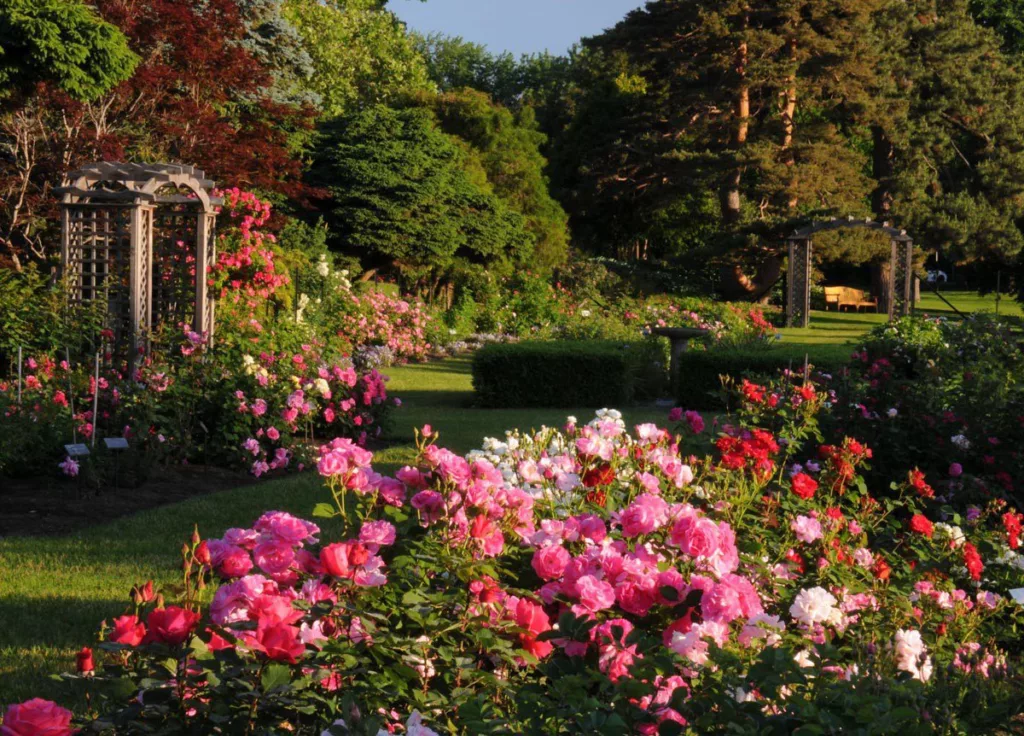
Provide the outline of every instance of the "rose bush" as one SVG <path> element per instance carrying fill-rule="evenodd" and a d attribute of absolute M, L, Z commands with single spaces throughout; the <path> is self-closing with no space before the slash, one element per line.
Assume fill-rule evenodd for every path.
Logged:
<path fill-rule="evenodd" d="M 939 495 L 960 506 L 973 501 L 980 503 L 1002 498 L 1018 503 L 1024 482 L 1024 352 L 1009 323 L 978 314 L 960 322 L 937 319 L 908 318 L 875 329 L 856 352 L 848 376 L 838 377 L 833 384 L 838 392 L 838 408 L 830 417 L 830 433 L 849 433 L 865 439 L 876 448 L 880 468 L 892 468 L 899 462 L 921 468 L 933 481 Z"/>
<path fill-rule="evenodd" d="M 830 445 L 818 441 L 819 419 L 834 401 L 828 391 L 789 377 L 771 386 L 742 385 L 743 411 L 717 428 L 694 413 L 677 412 L 678 434 L 647 424 L 628 432 L 617 411 L 602 411 L 589 423 L 492 438 L 464 457 L 439 447 L 429 426 L 417 434 L 418 462 L 388 477 L 374 471 L 370 452 L 341 437 L 319 448 L 317 466 L 330 495 L 312 511 L 317 523 L 276 511 L 212 540 L 196 536 L 183 548 L 183 584 L 161 592 L 137 585 L 125 614 L 103 626 L 84 677 L 95 694 L 79 725 L 128 733 L 146 730 L 349 734 L 408 733 L 696 733 L 767 732 L 975 733 L 1007 725 L 1021 711 L 1019 653 L 1014 630 L 1024 622 L 1018 601 L 1024 576 L 1018 512 L 996 502 L 957 513 L 933 494 L 928 477 L 906 468 L 884 495 L 863 480 L 874 449 L 852 437 Z"/>
<path fill-rule="evenodd" d="M 228 350 L 206 351 L 204 336 L 186 330 L 176 355 L 144 356 L 131 376 L 111 366 L 103 365 L 98 385 L 90 365 L 74 365 L 46 356 L 25 358 L 20 399 L 16 381 L 0 381 L 0 430 L 8 439 L 0 447 L 0 472 L 12 474 L 54 471 L 59 464 L 65 475 L 101 472 L 108 458 L 100 441 L 84 464 L 62 456 L 61 447 L 75 438 L 91 443 L 91 437 L 127 437 L 130 450 L 120 459 L 122 471 L 132 471 L 139 480 L 157 463 L 191 461 L 219 462 L 249 468 L 256 475 L 301 464 L 314 449 L 313 437 L 344 436 L 363 444 L 383 431 L 393 401 L 388 398 L 385 376 L 374 370 L 358 371 L 346 360 L 329 361 L 314 346 L 304 345 L 295 353 L 260 352 L 255 356 Z"/>

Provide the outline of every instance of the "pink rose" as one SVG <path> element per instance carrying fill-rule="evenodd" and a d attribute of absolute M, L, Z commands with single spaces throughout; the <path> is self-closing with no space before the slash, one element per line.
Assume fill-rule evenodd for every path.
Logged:
<path fill-rule="evenodd" d="M 378 521 L 365 522 L 360 529 L 359 540 L 373 550 L 376 547 L 385 546 L 389 546 L 395 543 L 396 539 L 396 529 L 392 524 L 382 520 Z"/>
<path fill-rule="evenodd" d="M 109 637 L 109 641 L 130 646 L 138 646 L 142 641 L 146 633 L 145 627 L 135 615 L 124 615 L 115 619 L 113 623 L 113 630 Z"/>
<path fill-rule="evenodd" d="M 318 472 L 325 477 L 331 477 L 343 475 L 350 469 L 346 457 L 342 452 L 332 451 L 324 454 L 320 459 L 318 463 Z"/>
<path fill-rule="evenodd" d="M 72 712 L 59 706 L 55 703 L 39 698 L 35 698 L 22 703 L 10 705 L 6 710 L 0 732 L 4 736 L 68 736 L 79 732 L 71 727 Z"/>
<path fill-rule="evenodd" d="M 145 643 L 154 642 L 160 642 L 175 646 L 182 644 L 188 639 L 200 618 L 200 614 L 177 606 L 154 609 L 149 615 L 147 622 L 149 630 L 144 641 Z"/>
<path fill-rule="evenodd" d="M 282 574 L 288 571 L 295 557 L 294 549 L 290 543 L 276 539 L 265 541 L 257 545 L 254 551 L 254 559 L 257 566 L 269 575 L 275 575 Z"/>
<path fill-rule="evenodd" d="M 248 646 L 265 654 L 268 659 L 294 664 L 305 652 L 305 646 L 301 640 L 299 627 L 287 624 L 277 623 L 266 625 L 261 624 L 254 633 L 242 637 Z"/>
<path fill-rule="evenodd" d="M 533 568 L 541 579 L 547 581 L 555 580 L 561 577 L 571 558 L 569 552 L 560 545 L 552 545 L 538 550 L 534 555 L 532 562 Z"/>
<path fill-rule="evenodd" d="M 718 550 L 719 542 L 718 526 L 711 520 L 705 517 L 701 517 L 689 524 L 682 536 L 680 546 L 683 552 L 695 558 L 709 558 Z"/>
<path fill-rule="evenodd" d="M 583 575 L 576 582 L 577 593 L 581 606 L 587 611 L 592 613 L 609 608 L 615 603 L 615 590 L 610 584 L 591 575 Z"/>

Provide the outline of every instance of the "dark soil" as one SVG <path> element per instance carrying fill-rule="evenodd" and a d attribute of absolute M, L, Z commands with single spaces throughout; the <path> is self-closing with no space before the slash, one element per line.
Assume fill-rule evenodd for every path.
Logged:
<path fill-rule="evenodd" d="M 144 483 L 132 488 L 116 487 L 112 484 L 97 489 L 78 484 L 74 479 L 47 477 L 20 479 L 0 478 L 0 536 L 45 536 L 66 534 L 144 510 L 185 500 L 193 497 L 247 485 L 256 481 L 253 477 L 244 473 L 211 466 L 176 466 L 156 469 Z"/>

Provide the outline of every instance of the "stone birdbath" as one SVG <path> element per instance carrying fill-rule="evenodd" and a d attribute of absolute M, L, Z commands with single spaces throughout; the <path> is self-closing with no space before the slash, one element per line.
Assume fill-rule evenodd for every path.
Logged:
<path fill-rule="evenodd" d="M 671 344 L 670 353 L 671 357 L 670 364 L 670 384 L 673 391 L 673 399 L 677 398 L 679 385 L 680 357 L 688 348 L 688 344 L 690 340 L 707 336 L 711 332 L 707 329 L 682 327 L 656 327 L 652 329 L 652 333 L 669 339 Z"/>

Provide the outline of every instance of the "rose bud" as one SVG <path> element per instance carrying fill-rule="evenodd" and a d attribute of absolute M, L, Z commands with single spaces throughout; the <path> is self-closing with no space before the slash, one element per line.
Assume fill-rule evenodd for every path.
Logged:
<path fill-rule="evenodd" d="M 76 655 L 76 661 L 77 671 L 84 675 L 92 675 L 95 669 L 92 650 L 88 647 L 83 647 Z"/>

